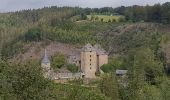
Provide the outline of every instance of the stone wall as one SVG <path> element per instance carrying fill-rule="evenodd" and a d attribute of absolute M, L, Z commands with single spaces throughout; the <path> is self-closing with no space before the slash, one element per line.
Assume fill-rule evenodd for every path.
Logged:
<path fill-rule="evenodd" d="M 79 72 L 77 73 L 56 73 L 51 69 L 52 70 L 44 71 L 43 76 L 46 78 L 53 80 L 67 79 L 81 79 L 84 74 Z"/>
<path fill-rule="evenodd" d="M 108 55 L 98 55 L 98 67 L 102 67 L 101 66 L 108 63 Z"/>
<path fill-rule="evenodd" d="M 107 64 L 108 62 L 108 56 L 104 49 L 103 49 L 99 46 L 97 46 L 97 45 L 93 47 L 91 44 L 86 44 L 82 49 L 81 54 L 77 55 L 70 55 L 70 57 L 68 59 L 68 63 L 73 64 L 75 64 L 80 67 L 82 72 L 78 73 L 55 73 L 51 67 L 50 64 L 50 62 L 46 54 L 46 51 L 45 54 L 44 59 L 42 61 L 42 65 L 41 65 L 44 71 L 44 77 L 54 80 L 63 79 L 69 79 L 82 78 L 82 77 L 91 79 L 96 78 L 96 72 L 100 71 L 100 67 L 104 64 Z"/>
<path fill-rule="evenodd" d="M 80 63 L 80 55 L 70 55 L 68 59 L 68 63 L 71 64 L 75 64 L 77 66 L 81 66 Z"/>
<path fill-rule="evenodd" d="M 47 71 L 51 69 L 51 67 L 50 63 L 41 63 L 41 67 L 42 67 L 44 71 Z"/>

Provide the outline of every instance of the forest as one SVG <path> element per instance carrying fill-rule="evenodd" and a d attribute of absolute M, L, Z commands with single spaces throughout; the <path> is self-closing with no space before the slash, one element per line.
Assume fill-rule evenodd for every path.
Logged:
<path fill-rule="evenodd" d="M 38 9 L 26 10 L 4 13 L 0 13 L 0 88 L 0 100 L 169 100 L 170 96 L 170 57 L 169 53 L 170 49 L 170 2 L 162 4 L 156 4 L 152 6 L 140 6 L 136 5 L 127 7 L 122 6 L 117 8 L 103 7 L 105 8 L 90 8 L 68 7 L 59 7 L 55 6 Z M 45 46 L 50 43 L 57 42 L 78 46 L 82 46 L 87 43 L 96 44 L 101 44 L 109 54 L 109 64 L 103 65 L 101 69 L 106 73 L 100 76 L 100 80 L 96 80 L 87 86 L 82 80 L 75 80 L 69 84 L 60 84 L 44 78 L 42 74 L 42 71 L 39 60 L 31 60 L 18 63 L 12 62 L 9 60 L 15 58 L 19 53 L 23 54 L 28 51 L 23 47 L 27 44 L 32 43 L 43 42 Z M 124 16 L 123 20 L 103 22 L 104 21 L 93 21 L 87 19 L 87 15 Z M 120 79 L 115 74 L 115 69 L 121 69 L 128 70 L 127 77 L 125 80 L 126 86 L 120 84 Z M 60 60 L 65 58 L 56 58 Z"/>

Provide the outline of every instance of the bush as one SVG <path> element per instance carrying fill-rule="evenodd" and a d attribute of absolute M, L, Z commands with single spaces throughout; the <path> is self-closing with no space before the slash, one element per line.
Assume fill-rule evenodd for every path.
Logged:
<path fill-rule="evenodd" d="M 86 20 L 87 19 L 87 15 L 83 13 L 81 13 L 80 17 L 81 15 L 81 20 Z"/>
<path fill-rule="evenodd" d="M 104 73 L 109 73 L 114 71 L 116 69 L 126 69 L 125 63 L 123 58 L 119 57 L 113 57 L 109 59 L 109 63 L 107 64 L 103 64 L 105 65 L 101 66 L 102 71 L 106 72 Z"/>
<path fill-rule="evenodd" d="M 34 100 L 41 100 L 43 99 L 48 100 L 48 97 L 49 99 L 51 94 L 50 90 L 50 86 L 49 88 L 50 81 L 49 81 L 45 79 L 44 78 L 41 71 L 41 68 L 37 62 L 29 61 L 31 62 L 29 62 L 25 64 L 9 65 L 9 64 L 4 62 L 0 62 L 0 70 L 2 74 L 0 75 L 1 79 L 1 82 L 0 87 L 1 85 L 0 92 L 1 90 L 0 99 L 3 100 L 33 100 L 34 97 Z"/>
<path fill-rule="evenodd" d="M 105 21 L 103 20 L 105 19 L 101 18 L 101 22 Z"/>
<path fill-rule="evenodd" d="M 105 64 L 101 66 L 101 70 L 106 73 L 113 72 L 114 71 L 114 67 L 110 64 Z"/>
<path fill-rule="evenodd" d="M 111 22 L 110 18 L 108 21 L 109 22 Z"/>
<path fill-rule="evenodd" d="M 114 19 L 112 19 L 112 22 L 116 22 L 116 20 Z"/>
<path fill-rule="evenodd" d="M 14 40 L 10 41 L 10 42 L 3 45 L 1 53 L 2 53 L 2 59 L 4 60 L 11 59 L 15 53 L 16 54 L 17 54 L 24 49 L 22 49 L 24 44 L 25 43 L 21 43 L 23 42 L 17 40 L 17 39 Z"/>
<path fill-rule="evenodd" d="M 42 31 L 38 28 L 34 28 L 30 29 L 26 32 L 24 38 L 25 36 L 25 41 L 38 41 L 42 40 Z"/>
<path fill-rule="evenodd" d="M 56 54 L 56 55 L 52 57 L 52 66 L 55 68 L 62 68 L 60 67 L 64 66 L 65 62 L 66 64 L 66 59 L 64 55 L 62 54 Z"/>
<path fill-rule="evenodd" d="M 125 22 L 125 18 L 121 17 L 118 19 L 118 22 Z"/>
<path fill-rule="evenodd" d="M 78 67 L 74 64 L 69 64 L 68 66 L 67 64 L 67 69 L 72 72 L 74 72 L 72 73 L 78 72 Z"/>

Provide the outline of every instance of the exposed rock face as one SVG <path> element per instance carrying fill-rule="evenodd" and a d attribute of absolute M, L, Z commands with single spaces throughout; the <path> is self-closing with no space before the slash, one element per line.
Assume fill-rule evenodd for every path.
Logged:
<path fill-rule="evenodd" d="M 74 45 L 62 43 L 56 42 L 50 43 L 45 45 L 43 42 L 33 42 L 29 43 L 23 47 L 23 51 L 25 51 L 21 53 L 16 55 L 15 56 L 13 59 L 10 59 L 11 62 L 23 62 L 31 60 L 38 60 L 38 61 L 42 59 L 44 55 L 44 49 L 45 47 L 48 52 L 48 56 L 50 57 L 58 53 L 64 54 L 67 57 L 72 54 L 76 55 L 79 54 L 80 50 L 81 49 L 79 49 Z"/>

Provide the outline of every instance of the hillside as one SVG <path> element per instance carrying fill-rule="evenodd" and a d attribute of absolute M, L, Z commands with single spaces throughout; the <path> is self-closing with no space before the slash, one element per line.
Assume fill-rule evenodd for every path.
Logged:
<path fill-rule="evenodd" d="M 18 52 L 19 54 L 16 53 L 14 58 L 18 60 L 18 61 L 26 59 L 28 60 L 31 59 L 35 59 L 40 60 L 44 51 L 45 47 L 49 52 L 49 56 L 53 56 L 54 54 L 58 52 L 63 54 L 67 56 L 71 55 L 72 53 L 76 54 L 76 52 L 78 52 L 84 44 L 89 42 L 91 41 L 95 41 L 90 43 L 97 43 L 103 45 L 107 50 L 107 51 L 110 55 L 119 54 L 125 53 L 129 51 L 128 49 L 134 49 L 142 46 L 149 47 L 154 50 L 157 49 L 150 46 L 162 46 L 165 44 L 153 44 L 152 42 L 156 40 L 151 40 L 150 36 L 157 35 L 157 32 L 162 33 L 160 34 L 163 38 L 164 37 L 167 35 L 169 35 L 169 30 L 168 26 L 161 25 L 152 23 L 134 23 L 115 24 L 113 23 L 108 26 L 103 30 L 98 32 L 94 32 L 91 40 L 86 42 L 82 43 L 81 42 L 82 41 L 87 41 L 83 39 L 82 38 L 81 41 L 74 44 L 74 40 L 70 40 L 69 39 L 70 43 L 67 43 L 65 39 L 61 40 L 48 40 L 47 44 L 44 40 L 36 42 L 24 43 L 24 45 L 21 51 Z M 101 40 L 102 41 L 95 40 L 95 38 L 100 38 Z M 79 23 L 77 24 L 86 25 L 87 23 Z M 68 32 L 75 30 L 76 29 L 71 29 L 73 30 L 69 30 Z M 94 26 L 94 29 L 98 27 L 100 26 Z M 78 31 L 80 32 L 84 32 L 84 30 L 82 31 Z M 67 39 L 68 37 L 71 38 L 69 36 L 65 38 Z M 158 36 L 156 36 L 160 38 L 162 37 Z M 88 22 L 88 24 L 92 22 Z M 141 39 L 137 38 L 140 37 Z M 80 37 L 76 38 L 79 39 L 79 38 Z M 93 22 L 92 25 L 94 24 Z"/>
<path fill-rule="evenodd" d="M 62 43 L 56 42 L 52 42 L 46 45 L 44 45 L 44 42 L 32 42 L 30 43 L 29 43 L 23 46 L 23 49 L 26 51 L 21 52 L 18 54 L 14 55 L 14 58 L 10 59 L 9 61 L 13 62 L 17 62 L 17 63 L 21 62 L 25 62 L 30 60 L 34 60 L 41 61 L 44 55 L 45 48 L 47 51 L 47 53 L 49 57 L 51 57 L 58 53 L 64 54 L 67 58 L 68 57 L 71 55 L 75 55 L 79 54 L 80 50 L 80 48 L 78 48 L 74 45 Z"/>
<path fill-rule="evenodd" d="M 128 19 L 126 14 L 124 20 L 112 21 L 93 21 L 86 19 L 92 14 L 100 15 L 102 14 L 116 14 L 116 9 L 107 8 L 93 9 L 73 7 L 53 7 L 47 7 L 35 10 L 26 10 L 8 13 L 1 13 L 0 16 L 0 58 L 0 76 L 3 80 L 0 84 L 0 99 L 5 100 L 168 100 L 170 96 L 169 89 L 170 80 L 169 76 L 170 70 L 170 54 L 169 56 L 170 48 L 169 44 L 170 42 L 170 25 L 166 23 L 155 23 L 155 21 L 145 21 Z M 100 68 L 106 73 L 98 75 L 99 81 L 98 79 L 87 82 L 81 79 L 70 81 L 66 84 L 56 84 L 54 81 L 44 78 L 42 74 L 43 70 L 40 66 L 40 62 L 44 53 L 45 48 L 52 63 L 56 69 L 71 67 L 78 69 L 78 66 L 70 65 L 66 62 L 68 56 L 74 54 L 78 54 L 82 47 L 88 43 L 95 44 L 99 44 L 109 53 L 109 62 Z M 121 78 L 115 75 L 115 69 L 128 70 L 127 77 L 125 77 L 125 84 L 122 84 Z M 127 8 L 128 11 L 133 8 Z M 105 16 L 109 15 L 102 15 Z"/>

